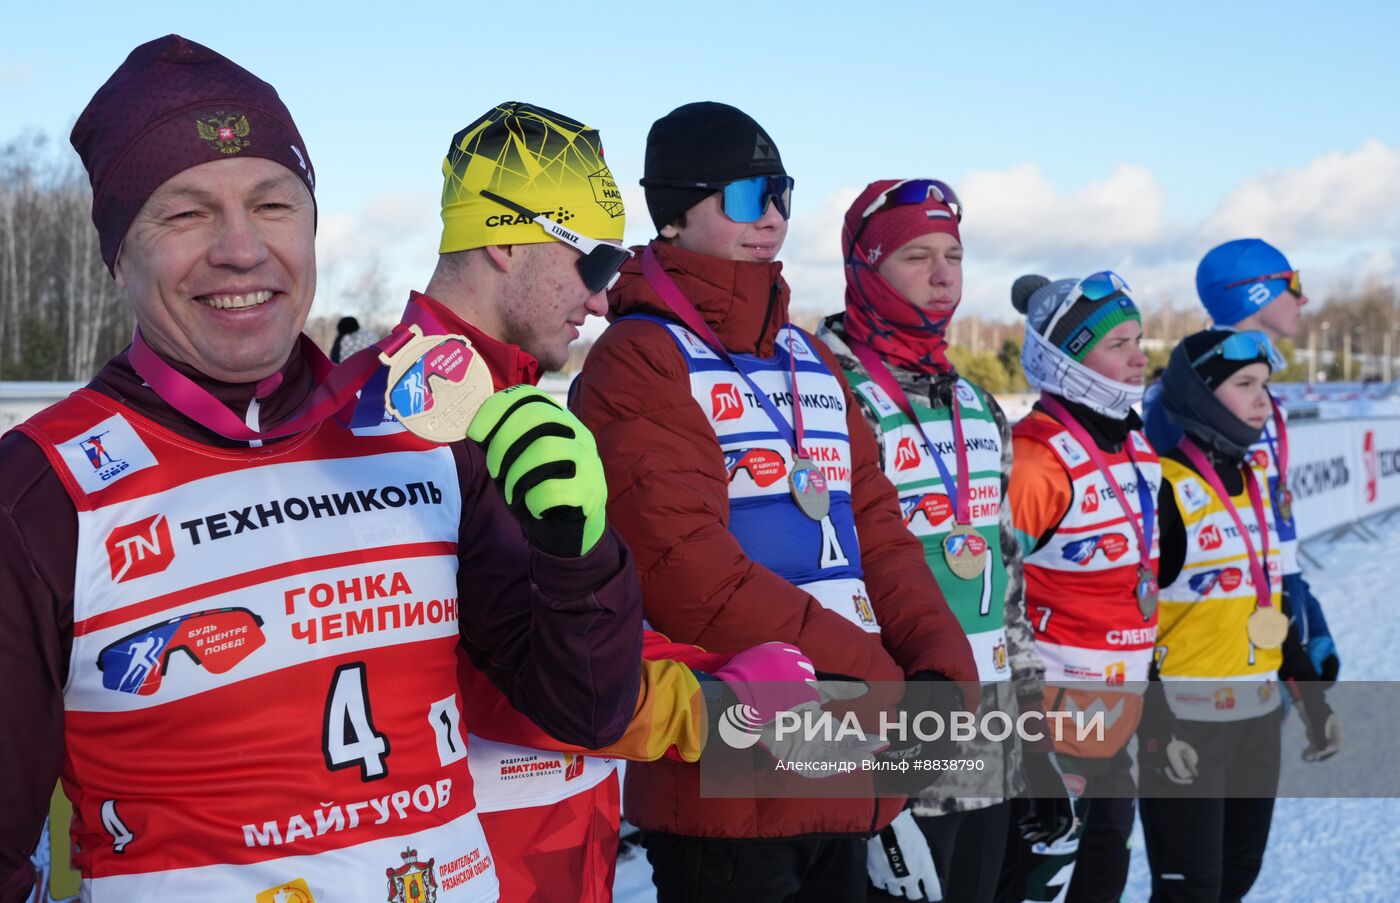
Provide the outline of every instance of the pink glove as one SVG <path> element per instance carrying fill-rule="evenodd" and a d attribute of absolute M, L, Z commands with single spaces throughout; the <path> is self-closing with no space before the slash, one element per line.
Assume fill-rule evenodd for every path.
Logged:
<path fill-rule="evenodd" d="M 814 665 L 797 647 L 781 642 L 770 642 L 746 650 L 735 655 L 722 667 L 711 673 L 714 677 L 729 684 L 741 702 L 755 710 L 759 725 L 774 721 L 778 712 L 793 709 L 805 703 L 819 703 L 820 699 L 816 686 Z"/>

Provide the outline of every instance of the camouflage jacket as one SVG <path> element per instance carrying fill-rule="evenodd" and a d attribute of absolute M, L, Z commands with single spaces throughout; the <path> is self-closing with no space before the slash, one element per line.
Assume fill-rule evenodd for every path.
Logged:
<path fill-rule="evenodd" d="M 1045 667 L 1037 651 L 1025 607 L 1021 552 L 1012 527 L 1010 506 L 1005 503 L 1013 456 L 1010 427 L 1003 411 L 990 394 L 984 392 L 1001 440 L 1001 491 L 1000 526 L 1002 557 L 1007 576 L 1004 612 L 1009 664 L 1012 670 L 1012 681 L 983 685 L 981 712 L 997 709 L 1015 718 L 1022 708 L 1021 699 L 1041 709 Z M 1026 786 L 1021 773 L 1021 747 L 1014 734 L 1003 743 L 982 738 L 960 745 L 958 757 L 978 759 L 986 765 L 979 771 L 948 772 L 913 802 L 916 815 L 935 815 L 983 808 L 1017 796 Z M 892 366 L 890 370 L 907 396 L 925 399 L 934 409 L 949 406 L 957 373 L 932 375 L 908 371 Z M 816 334 L 835 353 L 844 371 L 866 373 L 845 342 L 841 313 L 825 319 Z M 883 458 L 884 436 L 873 414 L 862 405 L 862 410 L 875 435 Z"/>

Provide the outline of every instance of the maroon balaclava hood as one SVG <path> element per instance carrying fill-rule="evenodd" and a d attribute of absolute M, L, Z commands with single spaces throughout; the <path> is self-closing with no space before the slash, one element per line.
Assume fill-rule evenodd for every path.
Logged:
<path fill-rule="evenodd" d="M 89 175 L 93 192 L 92 219 L 99 233 L 103 260 L 112 272 L 125 233 L 148 197 L 167 180 L 186 169 L 215 160 L 255 156 L 278 162 L 302 178 L 314 200 L 314 173 L 301 136 L 274 87 L 207 47 L 173 34 L 139 45 L 94 95 L 74 126 L 70 139 Z"/>
<path fill-rule="evenodd" d="M 882 194 L 898 184 L 900 180 L 882 180 L 869 184 L 847 211 L 842 234 L 842 249 L 847 287 L 844 326 L 847 336 L 867 345 L 888 362 L 907 370 L 926 373 L 949 372 L 952 368 L 946 356 L 946 331 L 952 312 L 932 318 L 904 297 L 877 272 L 878 261 L 916 237 L 935 232 L 945 232 L 960 240 L 958 216 L 948 205 L 930 196 L 921 204 L 888 206 L 873 213 L 861 230 L 863 214 Z M 859 241 L 854 247 L 851 240 L 859 234 Z"/>

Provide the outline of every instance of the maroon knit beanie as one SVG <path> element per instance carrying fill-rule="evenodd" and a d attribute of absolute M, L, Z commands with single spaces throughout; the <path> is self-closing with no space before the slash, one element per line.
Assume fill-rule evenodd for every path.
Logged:
<path fill-rule="evenodd" d="M 92 98 L 74 126 L 70 139 L 88 171 L 93 191 L 92 218 L 99 232 L 102 257 L 111 272 L 126 231 L 149 196 L 164 182 L 184 170 L 210 161 L 240 157 L 260 157 L 279 163 L 301 177 L 314 198 L 314 172 L 297 127 L 273 87 L 211 49 L 172 33 L 137 47 Z"/>

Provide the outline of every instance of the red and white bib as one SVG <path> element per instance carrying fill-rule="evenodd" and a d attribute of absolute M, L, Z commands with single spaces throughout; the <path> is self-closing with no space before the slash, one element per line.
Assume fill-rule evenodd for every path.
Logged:
<path fill-rule="evenodd" d="M 263 448 L 219 450 L 176 436 L 102 395 L 83 389 L 19 427 L 41 444 L 75 504 L 79 524 L 72 652 L 67 684 L 64 787 L 75 808 L 73 833 L 87 900 L 408 901 L 496 900 L 496 875 L 476 813 L 457 689 L 457 548 L 462 503 L 452 453 L 403 433 L 358 437 L 329 421 L 303 435 Z"/>

